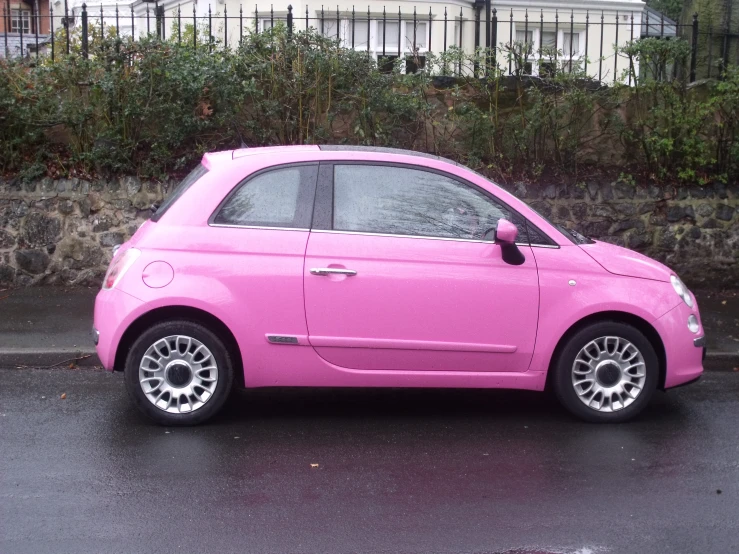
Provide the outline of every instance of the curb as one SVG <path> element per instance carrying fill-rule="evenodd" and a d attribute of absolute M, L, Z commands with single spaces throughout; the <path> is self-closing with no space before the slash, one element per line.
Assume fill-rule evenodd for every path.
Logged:
<path fill-rule="evenodd" d="M 73 363 L 77 366 L 84 367 L 98 366 L 102 365 L 95 349 L 65 348 L 52 348 L 50 349 L 0 349 L 0 367 L 32 368 L 48 368 L 66 365 Z M 712 352 L 708 351 L 703 364 L 705 371 L 732 371 L 739 366 L 739 352 Z"/>
<path fill-rule="evenodd" d="M 0 367 L 23 368 L 47 368 L 68 366 L 73 363 L 77 366 L 84 367 L 98 366 L 102 365 L 95 349 L 67 348 L 49 348 L 47 349 L 0 349 Z"/>
<path fill-rule="evenodd" d="M 703 363 L 704 370 L 709 371 L 734 371 L 735 368 L 739 367 L 739 352 L 710 352 L 709 350 Z"/>

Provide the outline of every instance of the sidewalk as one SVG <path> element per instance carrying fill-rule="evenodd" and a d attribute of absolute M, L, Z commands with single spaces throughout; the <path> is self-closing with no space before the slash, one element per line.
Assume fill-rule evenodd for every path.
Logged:
<path fill-rule="evenodd" d="M 53 367 L 73 364 L 88 366 L 99 365 L 91 334 L 94 299 L 98 289 L 50 287 L 34 287 L 0 291 L 0 367 Z M 720 292 L 696 291 L 707 338 L 708 356 L 704 364 L 706 369 L 730 371 L 739 366 L 739 291 Z"/>

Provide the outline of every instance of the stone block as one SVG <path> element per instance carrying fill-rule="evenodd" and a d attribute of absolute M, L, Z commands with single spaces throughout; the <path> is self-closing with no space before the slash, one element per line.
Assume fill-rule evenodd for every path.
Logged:
<path fill-rule="evenodd" d="M 35 249 L 37 250 L 15 250 L 15 259 L 18 267 L 27 272 L 33 274 L 40 274 L 44 272 L 48 266 L 50 259 L 47 253 L 42 250 Z"/>

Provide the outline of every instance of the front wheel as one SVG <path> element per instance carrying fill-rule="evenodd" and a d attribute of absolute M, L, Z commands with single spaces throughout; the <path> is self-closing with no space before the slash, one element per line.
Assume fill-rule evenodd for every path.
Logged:
<path fill-rule="evenodd" d="M 184 320 L 162 322 L 143 332 L 133 344 L 128 354 L 125 369 L 125 381 L 129 395 L 140 410 L 151 419 L 163 425 L 193 425 L 203 422 L 220 410 L 228 396 L 233 382 L 233 365 L 227 349 L 219 338 L 207 328 L 196 322 Z"/>
<path fill-rule="evenodd" d="M 634 417 L 646 407 L 657 385 L 659 370 L 658 358 L 649 340 L 636 328 L 619 322 L 600 322 L 581 329 L 569 338 L 554 364 L 554 391 L 565 408 L 583 420 L 594 422 L 622 422 Z"/>

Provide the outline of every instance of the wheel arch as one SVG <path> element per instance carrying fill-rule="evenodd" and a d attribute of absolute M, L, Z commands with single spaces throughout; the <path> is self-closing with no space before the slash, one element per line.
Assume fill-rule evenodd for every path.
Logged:
<path fill-rule="evenodd" d="M 594 313 L 584 317 L 570 326 L 560 338 L 554 350 L 548 367 L 546 385 L 548 391 L 551 387 L 551 380 L 554 373 L 553 369 L 558 360 L 562 350 L 570 337 L 582 329 L 595 323 L 609 321 L 627 324 L 637 329 L 647 338 L 654 349 L 659 362 L 659 373 L 657 387 L 664 390 L 666 375 L 666 354 L 664 344 L 657 330 L 646 320 L 636 315 L 627 312 L 617 311 L 604 311 Z"/>
<path fill-rule="evenodd" d="M 114 371 L 124 371 L 126 358 L 133 343 L 140 334 L 153 325 L 164 321 L 181 319 L 195 322 L 206 327 L 216 334 L 221 339 L 228 350 L 234 365 L 234 377 L 236 385 L 243 388 L 244 384 L 243 360 L 238 342 L 229 327 L 217 317 L 204 310 L 188 306 L 165 306 L 150 310 L 140 316 L 130 324 L 121 337 L 116 352 L 114 364 Z"/>

